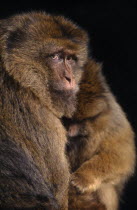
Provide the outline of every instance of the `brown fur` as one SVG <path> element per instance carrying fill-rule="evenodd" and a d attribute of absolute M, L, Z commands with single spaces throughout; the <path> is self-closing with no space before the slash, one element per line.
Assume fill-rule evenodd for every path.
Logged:
<path fill-rule="evenodd" d="M 91 200 L 90 204 L 92 207 L 92 202 L 98 203 L 97 199 L 92 198 L 92 191 L 96 194 L 101 203 L 105 205 L 107 210 L 114 210 L 118 209 L 118 205 L 119 195 L 123 188 L 124 184 L 133 173 L 135 164 L 135 157 L 134 134 L 130 125 L 124 113 L 111 92 L 101 72 L 101 65 L 92 60 L 90 60 L 85 67 L 85 70 L 78 95 L 78 105 L 77 110 L 70 122 L 68 130 L 69 142 L 67 150 L 72 172 L 71 181 L 71 185 L 75 187 L 75 193 L 70 193 L 70 204 L 69 208 L 73 210 L 72 206 L 79 206 L 79 197 L 76 192 L 76 191 L 80 192 L 83 197 L 83 201 L 78 209 L 84 209 L 84 200 L 87 200 L 87 196 L 91 195 Z"/>
<path fill-rule="evenodd" d="M 77 69 L 72 73 L 78 85 L 80 79 L 81 71 L 87 57 L 87 45 L 88 39 L 86 33 L 70 21 L 60 16 L 51 16 L 44 13 L 36 13 L 35 12 L 14 16 L 8 19 L 0 21 L 0 113 L 0 203 L 0 208 L 4 209 L 11 208 L 29 208 L 60 209 L 64 210 L 68 208 L 68 196 L 69 168 L 65 154 L 66 134 L 65 130 L 60 120 L 61 116 L 71 116 L 75 108 L 75 101 L 76 93 L 63 90 L 59 93 L 52 89 L 52 85 L 56 80 L 55 73 L 51 67 L 47 63 L 47 56 L 55 52 L 60 49 L 70 51 L 77 56 L 78 60 L 77 65 Z"/>

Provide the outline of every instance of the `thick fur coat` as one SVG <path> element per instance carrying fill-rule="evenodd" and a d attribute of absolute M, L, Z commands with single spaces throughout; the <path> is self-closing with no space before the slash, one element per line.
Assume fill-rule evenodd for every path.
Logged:
<path fill-rule="evenodd" d="M 71 187 L 74 187 L 70 191 L 70 209 L 85 209 L 85 203 L 89 203 L 88 207 L 90 210 L 90 204 L 92 210 L 92 204 L 96 199 L 93 198 L 95 193 L 103 205 L 104 203 L 106 210 L 114 210 L 118 209 L 119 198 L 125 184 L 125 183 L 134 172 L 135 162 L 135 156 L 134 133 L 130 124 L 127 119 L 127 117 L 111 92 L 102 74 L 102 70 L 101 65 L 92 60 L 88 60 L 90 61 L 85 65 L 85 69 L 78 95 L 78 102 L 77 109 L 73 117 L 70 121 L 66 121 L 68 126 L 68 136 L 69 141 L 67 149 L 72 172 L 71 181 Z"/>

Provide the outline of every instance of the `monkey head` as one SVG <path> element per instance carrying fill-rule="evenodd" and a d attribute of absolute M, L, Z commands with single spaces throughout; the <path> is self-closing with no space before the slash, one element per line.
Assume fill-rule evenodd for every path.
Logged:
<path fill-rule="evenodd" d="M 46 101 L 46 105 L 51 109 L 55 111 L 56 109 L 56 114 L 69 116 L 73 112 L 76 101 L 76 94 L 78 90 L 78 85 L 82 75 L 83 67 L 87 59 L 88 53 L 87 44 L 88 46 L 88 38 L 87 33 L 70 21 L 61 16 L 47 15 L 49 14 L 38 12 L 33 12 L 14 16 L 6 20 L 2 20 L 0 23 L 0 36 L 1 42 L 0 47 L 2 63 L 8 74 L 23 87 L 33 92 L 43 103 Z"/>

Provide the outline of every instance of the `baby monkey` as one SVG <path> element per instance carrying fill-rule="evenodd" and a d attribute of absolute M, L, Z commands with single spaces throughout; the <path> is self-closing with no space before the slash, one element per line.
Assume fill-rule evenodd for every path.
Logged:
<path fill-rule="evenodd" d="M 111 92 L 102 74 L 102 70 L 101 65 L 97 63 L 93 60 L 89 60 L 86 64 L 78 95 L 78 101 L 77 110 L 71 120 L 65 120 L 68 130 L 68 137 L 69 141 L 67 147 L 67 152 L 72 172 L 71 181 L 71 188 L 73 188 L 70 193 L 70 209 L 99 209 L 90 207 L 90 204 L 94 203 L 94 194 L 98 199 L 100 205 L 104 205 L 104 208 L 100 207 L 100 209 L 115 210 L 118 210 L 119 199 L 125 183 L 134 172 L 135 162 L 135 156 L 134 133 L 124 113 Z M 89 203 L 89 206 L 86 208 L 84 202 Z"/>

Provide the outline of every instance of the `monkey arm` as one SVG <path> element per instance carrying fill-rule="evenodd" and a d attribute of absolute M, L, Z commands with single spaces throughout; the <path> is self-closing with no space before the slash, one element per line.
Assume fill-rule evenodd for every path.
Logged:
<path fill-rule="evenodd" d="M 111 177 L 112 181 L 112 183 L 115 177 L 121 173 L 122 176 L 122 168 L 120 163 L 121 161 L 118 162 L 115 157 L 116 156 L 108 153 L 103 152 L 97 155 L 96 155 L 91 159 L 82 164 L 82 165 L 72 176 L 72 184 L 80 189 L 80 191 L 95 190 L 98 188 L 103 181 L 107 181 L 108 178 L 109 182 Z M 115 162 L 115 159 L 117 161 L 117 165 Z"/>
<path fill-rule="evenodd" d="M 72 175 L 72 185 L 76 186 L 81 192 L 88 191 L 93 191 L 99 188 L 99 187 L 103 182 L 107 183 L 108 182 L 115 185 L 116 184 L 121 180 L 121 178 L 125 177 L 124 180 L 131 174 L 133 173 L 135 154 L 133 151 L 134 146 L 132 145 L 132 141 L 128 141 L 127 139 L 128 137 L 132 138 L 128 135 L 126 138 L 127 132 L 126 130 L 124 135 L 125 139 L 117 139 L 113 138 L 108 140 L 102 141 L 100 147 L 99 151 L 90 159 L 83 163 Z"/>

